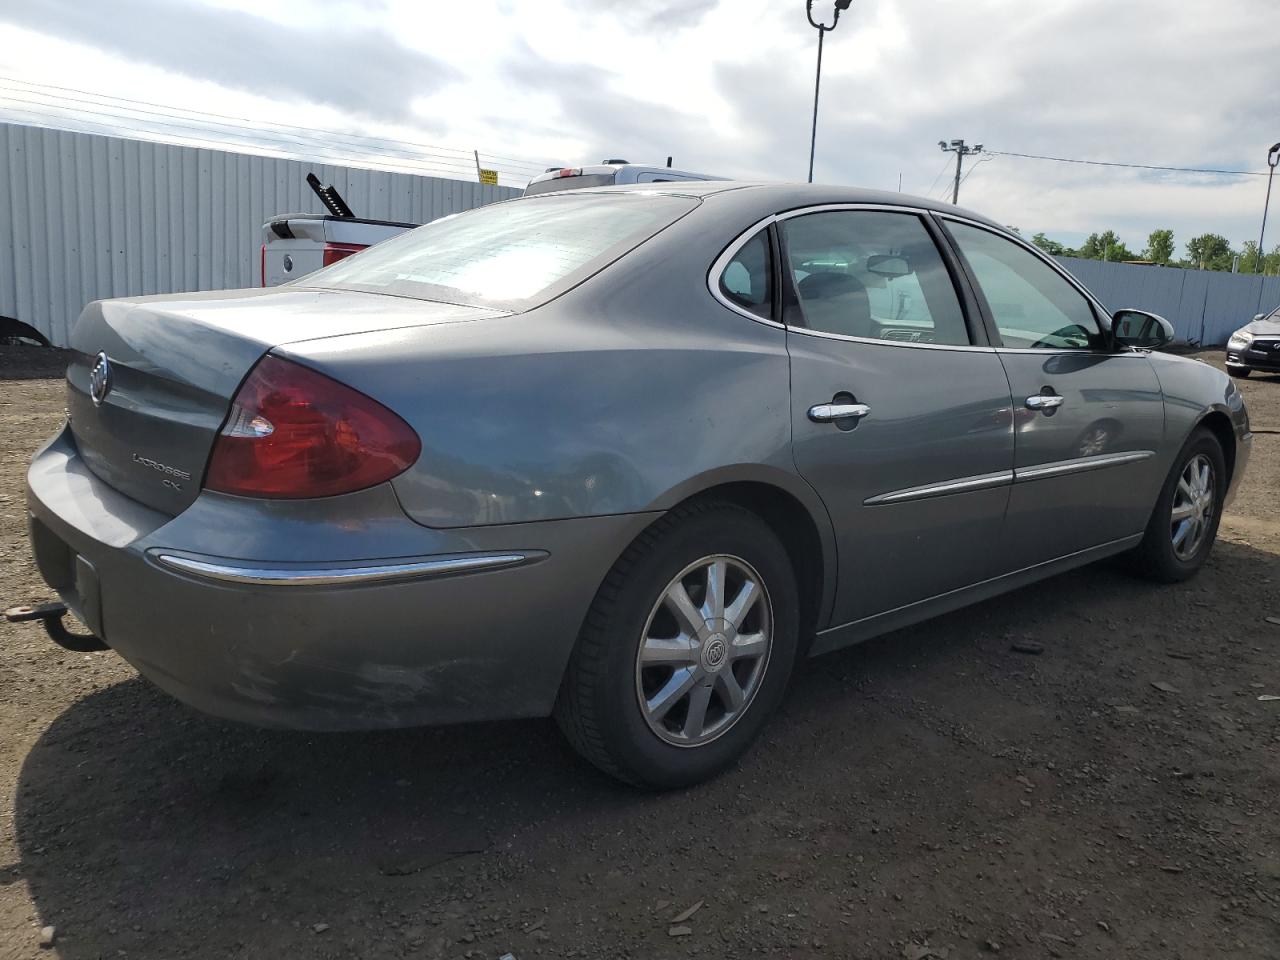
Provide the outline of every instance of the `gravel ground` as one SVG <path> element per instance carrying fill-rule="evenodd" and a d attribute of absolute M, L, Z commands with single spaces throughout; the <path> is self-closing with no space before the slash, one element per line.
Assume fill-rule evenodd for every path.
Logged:
<path fill-rule="evenodd" d="M 315 736 L 235 727 L 197 715 L 154 689 L 112 654 L 77 655 L 53 647 L 35 625 L 0 627 L 0 958 L 63 957 L 520 957 L 950 957 L 1280 957 L 1280 703 L 1257 699 L 1279 691 L 1280 599 L 1280 376 L 1242 384 L 1258 433 L 1250 471 L 1208 566 L 1191 584 L 1158 588 L 1101 564 L 802 666 L 784 708 L 744 763 L 713 783 L 673 795 L 641 795 L 615 785 L 572 757 L 548 721 L 373 734 Z M 62 388 L 47 352 L 0 349 L 0 569 L 8 603 L 49 597 L 27 556 L 21 486 L 26 460 L 60 418 Z M 1045 647 L 1038 657 L 1010 651 L 1024 639 Z M 53 951 L 41 951 L 41 928 L 55 926 Z"/>

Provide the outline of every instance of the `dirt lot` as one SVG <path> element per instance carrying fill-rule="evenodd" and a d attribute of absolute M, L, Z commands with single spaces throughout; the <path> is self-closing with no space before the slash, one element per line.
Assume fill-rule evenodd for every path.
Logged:
<path fill-rule="evenodd" d="M 1179 588 L 1149 586 L 1103 564 L 801 666 L 784 709 L 743 765 L 713 783 L 672 796 L 639 795 L 608 781 L 572 757 L 548 721 L 365 735 L 308 735 L 241 729 L 199 716 L 152 688 L 113 654 L 75 655 L 52 646 L 37 627 L 0 624 L 0 958 L 41 956 L 40 928 L 56 926 L 54 953 L 67 957 L 521 957 L 986 957 L 1280 957 L 1280 703 L 1257 700 L 1280 689 L 1280 604 L 1280 378 L 1254 378 L 1242 385 L 1258 435 L 1246 486 L 1201 577 Z M 28 558 L 20 480 L 29 454 L 60 418 L 62 387 L 48 361 L 5 348 L 0 360 L 0 569 L 7 602 L 48 598 Z M 1011 652 L 1011 642 L 1029 639 L 1045 647 L 1038 657 Z M 671 921 L 701 901 L 687 922 Z"/>

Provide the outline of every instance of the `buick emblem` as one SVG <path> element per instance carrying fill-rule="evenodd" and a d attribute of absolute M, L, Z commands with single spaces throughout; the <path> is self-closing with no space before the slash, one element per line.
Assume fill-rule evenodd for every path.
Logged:
<path fill-rule="evenodd" d="M 713 634 L 708 640 L 702 652 L 702 658 L 705 669 L 711 672 L 717 671 L 725 661 L 727 652 L 727 646 L 725 638 L 722 634 Z"/>
<path fill-rule="evenodd" d="M 112 388 L 112 376 L 111 367 L 105 352 L 99 351 L 90 372 L 90 396 L 95 406 L 101 405 Z"/>

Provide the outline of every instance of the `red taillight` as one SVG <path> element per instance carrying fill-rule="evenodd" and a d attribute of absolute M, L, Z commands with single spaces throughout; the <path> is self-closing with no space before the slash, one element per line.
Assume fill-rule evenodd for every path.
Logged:
<path fill-rule="evenodd" d="M 582 175 L 582 170 L 579 168 L 562 168 L 556 173 L 556 177 L 570 177 Z"/>
<path fill-rule="evenodd" d="M 260 279 L 262 288 L 266 286 L 266 267 L 265 263 L 266 257 L 266 244 L 264 243 L 261 248 L 261 266 Z"/>
<path fill-rule="evenodd" d="M 367 245 L 339 243 L 326 243 L 323 248 L 323 266 L 328 266 L 367 248 Z"/>
<path fill-rule="evenodd" d="M 314 370 L 274 356 L 267 356 L 257 364 L 236 394 L 226 422 L 214 443 L 204 487 L 218 492 L 262 498 L 312 498 L 348 493 L 388 481 L 415 462 L 421 450 L 419 438 L 404 420 L 375 400 Z"/>

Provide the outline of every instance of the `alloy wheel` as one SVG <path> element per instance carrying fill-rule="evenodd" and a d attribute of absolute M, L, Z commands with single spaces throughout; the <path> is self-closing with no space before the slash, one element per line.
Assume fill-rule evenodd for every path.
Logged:
<path fill-rule="evenodd" d="M 743 559 L 728 555 L 710 555 L 691 564 L 670 581 L 650 611 L 638 649 L 635 669 L 636 691 L 641 712 L 653 733 L 669 744 L 684 747 L 702 746 L 727 732 L 748 709 L 763 680 L 773 640 L 773 615 L 769 594 L 759 574 Z"/>
<path fill-rule="evenodd" d="M 1189 460 L 1184 467 L 1177 483 L 1170 518 L 1170 535 L 1174 552 L 1180 560 L 1190 561 L 1200 549 L 1212 525 L 1216 489 L 1214 469 L 1208 457 L 1203 454 L 1197 454 Z"/>

